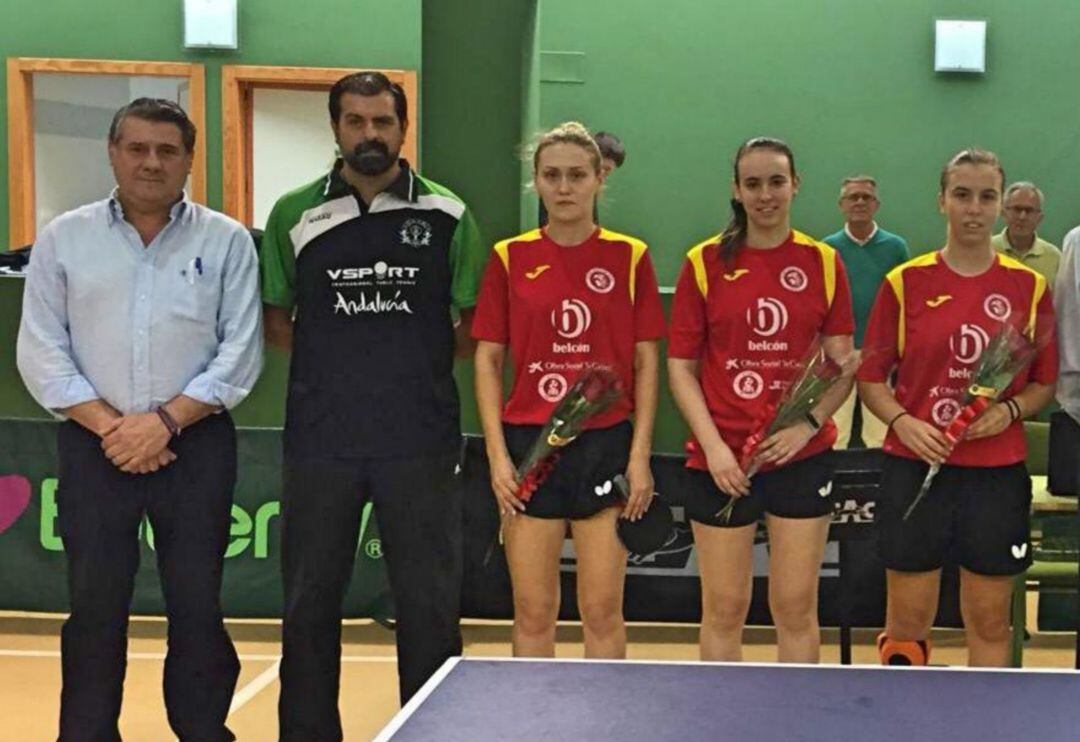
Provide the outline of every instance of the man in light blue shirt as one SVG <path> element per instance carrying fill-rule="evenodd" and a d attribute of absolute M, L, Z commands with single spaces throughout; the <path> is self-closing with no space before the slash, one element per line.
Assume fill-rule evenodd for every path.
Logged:
<path fill-rule="evenodd" d="M 191 168 L 196 131 L 182 109 L 170 101 L 140 98 L 118 111 L 109 130 L 108 154 L 118 184 L 110 197 L 63 214 L 44 228 L 35 243 L 27 275 L 17 351 L 18 368 L 28 389 L 42 406 L 64 419 L 58 438 L 60 477 L 58 516 L 68 562 L 71 613 L 63 628 L 60 740 L 117 740 L 126 653 L 128 614 L 139 555 L 138 530 L 145 513 L 154 527 L 158 564 L 169 622 L 164 691 L 170 725 L 181 740 L 233 740 L 225 722 L 239 670 L 237 656 L 223 625 L 219 596 L 237 462 L 235 429 L 227 412 L 247 395 L 261 371 L 262 342 L 257 262 L 254 246 L 243 225 L 188 200 L 182 189 Z"/>

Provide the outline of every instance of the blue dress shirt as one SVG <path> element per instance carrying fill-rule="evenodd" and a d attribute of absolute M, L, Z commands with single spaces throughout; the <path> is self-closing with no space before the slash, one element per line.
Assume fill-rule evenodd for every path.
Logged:
<path fill-rule="evenodd" d="M 125 219 L 114 189 L 112 197 L 66 212 L 48 224 L 35 241 L 27 274 L 17 348 L 17 366 L 30 393 L 44 407 L 54 412 L 99 398 L 125 414 L 151 411 L 180 393 L 207 404 L 231 409 L 249 393 L 262 368 L 262 338 L 257 257 L 251 237 L 240 223 L 184 198 L 172 207 L 168 224 L 146 247 L 135 228 Z"/>

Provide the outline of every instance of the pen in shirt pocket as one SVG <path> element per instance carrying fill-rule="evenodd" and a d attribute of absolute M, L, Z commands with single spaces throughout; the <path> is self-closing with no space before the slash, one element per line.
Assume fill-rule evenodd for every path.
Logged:
<path fill-rule="evenodd" d="M 190 285 L 194 285 L 197 276 L 202 276 L 203 272 L 203 265 L 200 257 L 195 257 L 188 262 L 187 267 L 182 273 L 186 278 Z"/>

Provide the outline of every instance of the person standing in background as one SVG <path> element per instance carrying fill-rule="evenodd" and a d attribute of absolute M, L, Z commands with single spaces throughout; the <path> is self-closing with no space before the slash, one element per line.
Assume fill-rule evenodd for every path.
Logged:
<path fill-rule="evenodd" d="M 1020 181 L 1009 185 L 1005 192 L 1002 211 L 1007 226 L 1003 231 L 993 236 L 991 243 L 995 250 L 1012 258 L 1043 275 L 1050 287 L 1054 287 L 1062 252 L 1053 244 L 1039 237 L 1036 231 L 1044 216 L 1043 209 L 1044 196 L 1041 190 L 1032 182 Z"/>
<path fill-rule="evenodd" d="M 861 348 L 866 326 L 874 299 L 886 274 L 909 258 L 908 246 L 903 238 L 879 227 L 874 218 L 880 206 L 876 179 L 869 175 L 855 175 L 843 179 L 838 204 L 846 220 L 843 229 L 824 238 L 823 242 L 838 250 L 845 265 L 850 282 L 855 323 L 854 341 L 856 348 Z M 853 435 L 858 397 L 854 387 L 834 416 L 838 431 L 837 449 L 847 449 Z M 887 432 L 878 419 L 863 404 L 859 404 L 860 436 L 865 447 L 880 448 Z"/>

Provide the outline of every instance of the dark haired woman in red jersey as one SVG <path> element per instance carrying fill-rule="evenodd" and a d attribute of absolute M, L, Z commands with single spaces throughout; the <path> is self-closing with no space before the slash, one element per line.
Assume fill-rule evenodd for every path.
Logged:
<path fill-rule="evenodd" d="M 851 388 L 850 380 L 836 384 L 805 418 L 765 439 L 759 447 L 759 472 L 750 479 L 739 461 L 748 437 L 769 420 L 772 409 L 796 374 L 799 360 L 819 341 L 830 356 L 843 361 L 852 353 L 853 318 L 848 283 L 839 255 L 830 247 L 790 228 L 790 207 L 799 185 L 791 149 L 779 140 L 758 137 L 743 144 L 735 154 L 731 222 L 722 234 L 704 241 L 689 252 L 677 286 L 669 333 L 669 374 L 672 393 L 694 436 L 688 445 L 691 485 L 687 495 L 702 583 L 701 658 L 708 660 L 741 660 L 741 638 L 751 597 L 754 537 L 758 521 L 764 516 L 770 540 L 769 605 L 776 626 L 779 660 L 791 662 L 818 662 L 820 642 L 817 612 L 818 579 L 832 506 L 832 467 L 826 454 L 837 437 L 831 417 Z M 731 496 L 737 499 L 729 519 L 717 515 Z"/>

